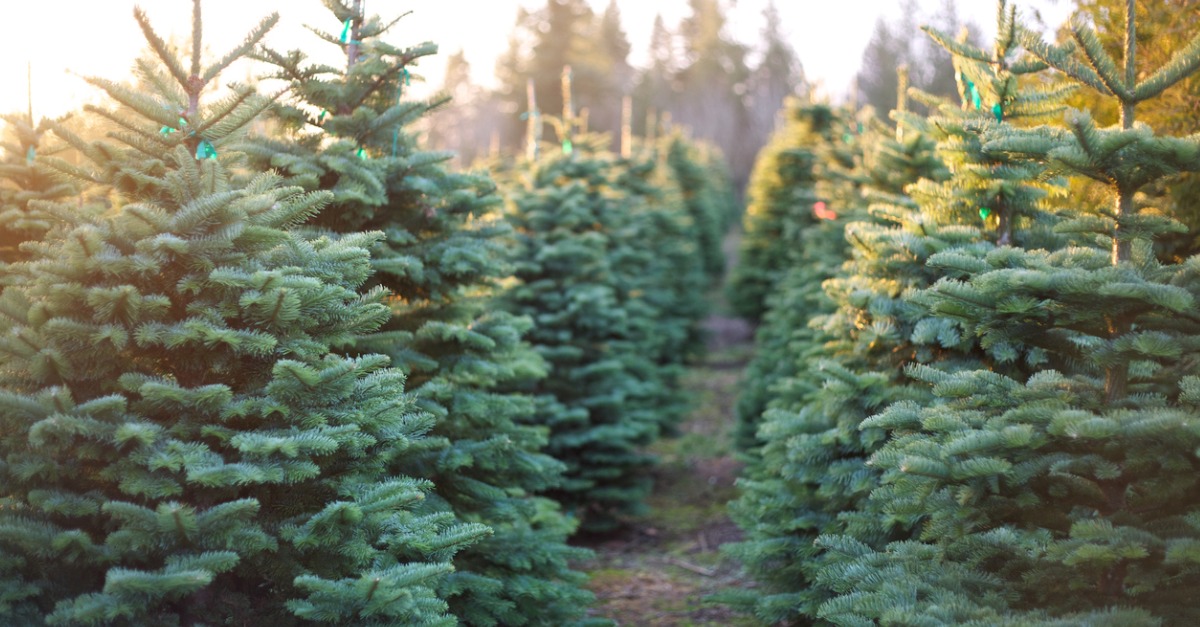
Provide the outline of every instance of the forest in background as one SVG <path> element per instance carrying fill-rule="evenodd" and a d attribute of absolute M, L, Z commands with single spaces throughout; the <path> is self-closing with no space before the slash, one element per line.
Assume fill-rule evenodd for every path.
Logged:
<path fill-rule="evenodd" d="M 634 66 L 631 60 L 632 46 L 624 30 L 619 2 L 612 0 L 602 12 L 595 12 L 586 0 L 547 0 L 541 8 L 519 10 L 507 52 L 496 62 L 496 87 L 473 84 L 469 61 L 461 51 L 449 55 L 441 90 L 450 100 L 427 119 L 426 134 L 431 148 L 455 152 L 464 164 L 494 154 L 510 154 L 521 149 L 525 135 L 528 82 L 532 79 L 539 111 L 557 115 L 562 109 L 561 74 L 565 66 L 572 68 L 574 105 L 586 114 L 589 130 L 610 134 L 614 148 L 619 141 L 624 97 L 631 96 L 633 133 L 649 137 L 672 125 L 684 127 L 697 138 L 716 144 L 726 156 L 737 188 L 744 189 L 756 155 L 777 127 L 786 97 L 806 97 L 812 90 L 799 59 L 785 34 L 774 1 L 764 10 L 757 41 L 740 42 L 729 32 L 728 0 L 688 0 L 688 13 L 677 25 L 656 18 L 644 66 Z M 950 55 L 924 37 L 916 25 L 926 21 L 946 32 L 977 28 L 962 23 L 951 0 L 945 0 L 932 15 L 922 14 L 915 0 L 905 0 L 900 23 L 878 20 L 857 77 L 858 89 L 849 98 L 884 115 L 896 105 L 896 66 L 908 65 L 912 84 L 934 95 L 951 96 L 956 90 Z"/>

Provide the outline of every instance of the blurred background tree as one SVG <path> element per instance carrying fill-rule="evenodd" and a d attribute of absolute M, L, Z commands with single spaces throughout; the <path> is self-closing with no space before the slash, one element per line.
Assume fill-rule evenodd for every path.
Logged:
<path fill-rule="evenodd" d="M 729 18 L 730 0 L 688 0 L 688 13 L 673 27 L 659 15 L 654 21 L 644 67 L 635 67 L 630 59 L 632 48 L 617 0 L 610 0 L 602 11 L 594 10 L 587 0 L 548 0 L 537 9 L 520 9 L 507 49 L 496 62 L 496 89 L 471 85 L 465 58 L 456 55 L 448 65 L 442 89 L 455 99 L 429 120 L 431 146 L 456 152 L 465 163 L 499 151 L 509 155 L 521 149 L 525 137 L 521 114 L 528 109 L 526 85 L 532 79 L 539 110 L 556 115 L 563 107 L 560 79 L 564 66 L 572 67 L 574 103 L 590 130 L 608 134 L 614 151 L 621 135 L 623 98 L 632 97 L 632 131 L 645 136 L 660 135 L 672 126 L 686 127 L 692 135 L 718 146 L 728 161 L 735 186 L 743 189 L 755 156 L 775 127 L 785 97 L 808 92 L 801 65 L 781 26 L 779 13 L 773 1 L 764 9 L 761 37 L 754 46 L 740 42 L 731 34 Z M 552 129 L 547 129 L 546 139 L 555 139 Z"/>
<path fill-rule="evenodd" d="M 980 28 L 972 23 L 961 21 L 953 0 L 943 0 L 940 10 L 932 16 L 922 15 L 916 0 L 904 0 L 901 11 L 902 19 L 899 23 L 891 23 L 881 18 L 876 21 L 874 33 L 863 54 L 861 68 L 857 76 L 858 93 L 852 96 L 859 104 L 872 106 L 877 115 L 883 118 L 897 106 L 898 82 L 896 69 L 902 65 L 908 65 L 910 85 L 932 95 L 950 97 L 957 95 L 953 64 L 949 53 L 929 40 L 918 26 L 927 23 L 941 31 L 955 35 L 966 28 L 968 42 L 978 46 Z M 924 112 L 921 103 L 911 103 L 919 111 Z"/>

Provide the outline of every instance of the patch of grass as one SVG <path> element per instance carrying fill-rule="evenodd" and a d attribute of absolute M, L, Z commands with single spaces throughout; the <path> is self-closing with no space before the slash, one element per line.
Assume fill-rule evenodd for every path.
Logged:
<path fill-rule="evenodd" d="M 707 459 L 723 457 L 731 453 L 729 444 L 724 438 L 714 438 L 710 433 L 686 432 L 675 438 L 661 441 L 652 449 L 660 456 L 660 463 L 669 464 L 682 460 L 697 458 L 703 458 Z"/>
<path fill-rule="evenodd" d="M 682 459 L 660 466 L 656 475 L 656 490 L 647 501 L 650 509 L 644 523 L 656 528 L 668 539 L 691 536 L 698 530 L 722 523 L 727 519 L 727 503 L 735 497 L 734 481 L 737 473 L 737 465 L 718 455 L 708 460 L 699 461 Z"/>
<path fill-rule="evenodd" d="M 592 615 L 609 617 L 621 625 L 658 627 L 677 626 L 710 627 L 754 627 L 762 624 L 751 617 L 735 614 L 727 608 L 706 602 L 706 597 L 730 585 L 730 565 L 702 563 L 697 560 L 685 560 L 650 554 L 622 559 L 623 568 L 604 567 L 593 571 L 589 587 L 598 599 Z M 711 568 L 712 575 L 704 576 L 694 571 Z"/>
<path fill-rule="evenodd" d="M 635 572 L 629 569 L 615 568 L 602 568 L 593 570 L 589 573 L 590 579 L 589 587 L 594 590 L 600 590 L 611 589 L 627 583 L 634 578 Z"/>
<path fill-rule="evenodd" d="M 693 375 L 710 370 L 721 370 L 726 369 L 733 370 L 740 375 L 744 367 L 753 356 L 754 352 L 753 346 L 748 344 L 735 344 L 707 352 L 704 363 L 704 370 L 693 370 Z"/>
<path fill-rule="evenodd" d="M 686 421 L 678 427 L 678 436 L 659 440 L 649 451 L 658 455 L 665 466 L 677 460 L 713 459 L 732 455 L 733 408 L 741 375 L 739 369 L 717 370 L 705 368 L 696 368 L 689 371 L 681 380 L 681 386 L 692 401 L 692 409 Z"/>

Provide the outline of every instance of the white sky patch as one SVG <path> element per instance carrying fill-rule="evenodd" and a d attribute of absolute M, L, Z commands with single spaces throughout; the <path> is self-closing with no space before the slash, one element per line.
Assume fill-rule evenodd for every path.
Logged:
<path fill-rule="evenodd" d="M 6 31 L 0 45 L 0 112 L 26 111 L 26 63 L 33 65 L 33 111 L 37 117 L 68 112 L 97 95 L 78 76 L 94 75 L 118 80 L 125 76 L 145 42 L 132 16 L 134 0 L 41 0 L 5 3 Z M 504 51 L 520 4 L 517 0 L 367 0 L 367 10 L 390 18 L 412 10 L 395 29 L 390 41 L 403 46 L 431 40 L 440 46 L 441 53 L 416 69 L 433 87 L 441 83 L 446 55 L 464 49 L 476 82 L 491 86 L 496 56 Z M 821 83 L 824 92 L 840 99 L 847 92 L 878 18 L 899 19 L 899 2 L 892 0 L 777 0 L 782 30 L 796 50 L 809 80 Z M 336 33 L 341 29 L 317 0 L 204 0 L 205 48 L 213 55 L 226 53 L 264 16 L 278 9 L 282 19 L 267 41 L 278 49 L 304 48 L 336 63 L 337 50 L 313 37 L 302 25 L 312 24 Z M 687 0 L 619 0 L 624 26 L 632 45 L 631 59 L 636 65 L 644 59 L 655 14 L 662 14 L 669 28 L 674 28 L 687 12 Z M 186 46 L 190 35 L 190 0 L 142 0 L 142 4 L 161 35 Z M 758 40 L 766 0 L 738 0 L 728 16 L 733 36 L 752 45 Z M 988 37 L 994 27 L 995 4 L 987 0 L 959 0 L 955 3 L 961 18 L 977 23 Z M 1018 0 L 1014 3 L 1025 13 L 1038 8 L 1051 28 L 1064 21 L 1074 4 L 1068 0 Z M 921 0 L 923 14 L 933 14 L 941 5 L 941 0 Z M 247 68 L 241 66 L 225 77 L 226 82 L 246 78 Z M 608 0 L 589 0 L 599 13 Z M 524 0 L 526 7 L 543 6 L 541 0 Z"/>

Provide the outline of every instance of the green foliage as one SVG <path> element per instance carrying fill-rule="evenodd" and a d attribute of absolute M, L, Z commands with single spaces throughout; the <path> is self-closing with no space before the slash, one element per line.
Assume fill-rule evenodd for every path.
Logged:
<path fill-rule="evenodd" d="M 789 190 L 785 185 L 770 194 L 777 207 L 789 213 L 776 216 L 782 239 L 768 239 L 769 250 L 752 244 L 749 231 L 743 243 L 743 253 L 760 260 L 772 260 L 779 276 L 763 303 L 768 309 L 756 335 L 756 354 L 745 375 L 746 383 L 737 401 L 737 440 L 740 447 L 747 450 L 761 444 L 756 433 L 772 400 L 779 394 L 776 385 L 792 379 L 810 358 L 820 359 L 821 332 L 809 328 L 809 321 L 834 308 L 820 285 L 835 274 L 849 252 L 843 231 L 846 224 L 863 213 L 861 164 L 864 153 L 879 136 L 880 128 L 867 117 L 865 125 L 849 118 L 849 114 L 815 105 L 810 108 L 810 115 L 837 115 L 827 122 L 826 139 L 808 147 L 791 150 L 780 161 L 779 183 L 792 176 L 801 176 L 805 182 Z M 740 263 L 729 292 L 732 299 L 744 294 L 758 282 L 752 269 L 743 270 Z M 767 220 L 746 221 L 760 231 L 754 240 L 761 240 Z M 764 167 L 771 162 L 769 153 L 764 153 Z M 795 386 L 788 394 L 800 394 Z M 770 180 L 766 170 L 762 178 Z"/>
<path fill-rule="evenodd" d="M 675 381 L 684 357 L 698 349 L 697 323 L 704 310 L 700 298 L 705 284 L 700 246 L 702 240 L 667 155 L 619 159 L 598 149 L 601 137 L 575 137 L 573 154 L 542 158 L 508 175 L 507 212 L 518 250 L 513 283 L 502 297 L 503 308 L 536 321 L 530 337 L 536 349 L 551 365 L 551 376 L 526 389 L 544 396 L 543 422 L 551 428 L 550 452 L 568 465 L 567 481 L 554 493 L 589 531 L 608 531 L 639 511 L 650 486 L 648 470 L 654 459 L 640 450 L 676 422 L 685 407 Z"/>
<path fill-rule="evenodd" d="M 674 135 L 655 144 L 640 147 L 631 157 L 612 161 L 613 192 L 626 200 L 622 203 L 629 214 L 618 234 L 623 245 L 613 254 L 615 272 L 628 284 L 630 309 L 640 328 L 636 341 L 647 348 L 653 360 L 662 370 L 665 384 L 674 390 L 685 363 L 703 354 L 705 339 L 699 324 L 708 311 L 705 293 L 712 280 L 705 271 L 709 269 L 711 228 L 720 214 L 720 206 L 716 204 L 720 189 L 715 180 L 694 181 L 682 178 L 680 172 L 692 175 L 705 171 L 706 164 L 699 161 L 699 148 L 680 136 Z M 684 399 L 663 406 L 664 425 L 669 431 L 684 412 Z M 684 180 L 694 185 L 690 194 Z"/>
<path fill-rule="evenodd" d="M 39 209 L 39 202 L 58 200 L 73 192 L 72 186 L 55 177 L 53 172 L 38 163 L 39 151 L 45 151 L 44 135 L 47 129 L 46 120 L 34 126 L 26 115 L 13 114 L 2 117 L 7 124 L 5 139 L 0 145 L 4 152 L 0 165 L 0 255 L 0 262 L 9 263 L 22 260 L 26 255 L 18 248 L 22 242 L 40 240 L 49 232 L 55 223 L 54 217 Z"/>
<path fill-rule="evenodd" d="M 667 160 L 674 178 L 681 190 L 685 205 L 695 227 L 698 246 L 703 268 L 710 281 L 719 281 L 725 270 L 725 261 L 722 247 L 724 236 L 728 230 L 735 215 L 735 203 L 730 194 L 732 188 L 728 173 L 718 155 L 711 149 L 702 154 L 699 147 L 676 133 L 667 138 Z"/>
<path fill-rule="evenodd" d="M 1193 38 L 1193 18 L 1200 8 L 1197 0 L 1186 0 L 1169 5 L 1158 3 L 1136 3 L 1137 28 L 1135 33 L 1138 67 L 1150 69 L 1163 66 Z M 1146 195 L 1144 202 L 1187 225 L 1188 232 L 1161 236 L 1154 241 L 1159 257 L 1176 263 L 1200 250 L 1200 205 L 1196 201 L 1200 176 L 1185 172 L 1154 182 L 1141 191 Z M 1153 99 L 1139 102 L 1136 118 L 1154 128 L 1157 133 L 1176 136 L 1189 135 L 1197 131 L 1200 76 L 1193 74 Z M 1119 55 L 1124 42 L 1124 2 L 1115 0 L 1079 0 L 1077 4 L 1096 20 L 1097 34 L 1107 53 Z M 1119 103 L 1092 90 L 1077 90 L 1070 101 L 1072 107 L 1088 111 L 1101 126 L 1113 123 L 1119 119 Z M 1103 203 L 1106 192 L 1101 183 L 1079 180 L 1074 183 L 1072 193 L 1087 197 L 1089 202 Z"/>
<path fill-rule="evenodd" d="M 45 205 L 65 225 L 62 239 L 25 246 L 31 259 L 18 265 L 1 297 L 4 438 L 0 441 L 5 506 L 0 511 L 5 622 L 24 624 L 42 616 L 48 624 L 216 624 L 232 616 L 263 623 L 454 624 L 437 589 L 450 572 L 454 552 L 490 533 L 484 525 L 460 523 L 445 513 L 415 511 L 432 487 L 426 479 L 391 473 L 395 461 L 425 440 L 433 419 L 403 393 L 404 376 L 377 354 L 343 358 L 329 348 L 379 326 L 388 316 L 381 291 L 358 292 L 370 273 L 368 249 L 381 235 L 365 232 L 335 240 L 302 238 L 286 230 L 326 206 L 330 194 L 283 186 L 275 175 L 257 175 L 241 187 L 231 187 L 225 165 L 236 155 L 197 159 L 200 140 L 224 147 L 235 138 L 227 135 L 268 104 L 246 91 L 237 103 L 199 107 L 199 93 L 216 73 L 195 58 L 174 92 L 141 91 L 97 80 L 126 111 L 96 110 L 128 130 L 114 140 L 88 144 L 59 127 L 55 129 L 90 158 L 87 165 L 51 164 L 113 190 L 118 204 L 102 217 L 81 216 L 72 205 Z M 197 135 L 160 133 L 165 111 L 177 122 L 180 112 Z M 183 64 L 159 48 L 168 75 Z M 198 7 L 194 50 L 201 49 Z M 272 24 L 267 19 L 244 48 Z M 150 42 L 153 30 L 138 13 Z"/>
<path fill-rule="evenodd" d="M 832 198 L 851 203 L 863 188 L 874 201 L 870 215 L 854 204 L 831 204 L 838 216 L 801 230 L 802 251 L 777 287 L 766 321 L 756 338 L 759 352 L 749 372 L 751 379 L 738 403 L 741 436 L 749 454 L 740 494 L 732 509 L 735 520 L 747 531 L 747 540 L 730 548 L 764 586 L 762 593 L 731 601 L 767 621 L 794 620 L 800 615 L 815 616 L 819 605 L 830 593 L 815 580 L 822 555 L 814 541 L 819 534 L 851 528 L 866 541 L 880 542 L 896 535 L 895 522 L 881 523 L 868 516 L 844 517 L 841 512 L 855 509 L 877 483 L 877 472 L 865 465 L 866 456 L 880 444 L 880 431 L 857 432 L 862 418 L 896 400 L 914 398 L 914 391 L 895 376 L 896 361 L 917 352 L 937 353 L 957 345 L 938 346 L 938 336 L 918 347 L 907 334 L 920 320 L 919 313 L 900 298 L 913 282 L 931 281 L 921 262 L 933 252 L 971 238 L 972 231 L 942 230 L 926 216 L 913 212 L 914 203 L 899 193 L 898 172 L 940 179 L 944 172 L 926 128 L 902 126 L 904 141 L 893 139 L 873 124 L 858 140 L 862 156 L 839 164 L 835 154 L 823 171 L 827 178 L 820 187 Z"/>
<path fill-rule="evenodd" d="M 440 103 L 414 102 L 401 97 L 418 60 L 437 51 L 432 43 L 402 49 L 382 40 L 390 24 L 355 14 L 350 6 L 334 2 L 329 4 L 337 24 L 349 19 L 355 47 L 345 69 L 310 63 L 302 52 L 260 51 L 260 56 L 277 66 L 276 77 L 289 81 L 293 96 L 272 111 L 285 135 L 256 139 L 246 146 L 253 167 L 279 169 L 288 181 L 309 190 L 327 190 L 334 195 L 330 207 L 306 225 L 307 231 L 336 238 L 363 230 L 380 231 L 385 236 L 372 247 L 373 287 L 388 291 L 390 315 L 382 325 L 339 345 L 344 352 L 387 354 L 405 375 L 419 407 L 436 418 L 428 439 L 395 460 L 389 469 L 398 474 L 436 477 L 436 485 L 419 510 L 491 527 L 493 534 L 454 557 L 455 570 L 438 590 L 459 622 L 472 625 L 559 625 L 580 622 L 592 596 L 581 588 L 583 576 L 569 565 L 587 554 L 564 543 L 574 526 L 543 493 L 560 483 L 563 465 L 545 454 L 546 427 L 533 423 L 538 401 L 520 391 L 545 375 L 546 365 L 525 340 L 531 322 L 488 307 L 497 280 L 508 273 L 507 251 L 499 243 L 510 231 L 496 216 L 495 185 L 486 174 L 453 172 L 445 164 L 451 155 L 420 150 L 411 125 Z M 339 39 L 325 32 L 325 40 L 342 47 Z"/>
<path fill-rule="evenodd" d="M 812 215 L 813 205 L 818 199 L 815 194 L 817 146 L 833 141 L 839 127 L 835 110 L 823 105 L 804 105 L 793 101 L 788 105 L 786 122 L 759 154 L 750 182 L 747 207 L 743 220 L 744 235 L 739 253 L 739 262 L 731 277 L 728 298 L 733 310 L 741 316 L 754 320 L 760 319 L 767 310 L 767 298 L 789 263 L 792 246 L 801 229 L 816 222 Z"/>
<path fill-rule="evenodd" d="M 860 157 L 835 142 L 813 187 L 841 213 L 850 207 L 850 220 L 832 226 L 850 243 L 846 264 L 820 275 L 813 257 L 798 256 L 777 288 L 767 320 L 777 326 L 769 336 L 760 330 L 760 347 L 769 362 L 786 361 L 770 373 L 758 423 L 753 413 L 739 418 L 759 428 L 733 515 L 747 532 L 747 540 L 731 548 L 765 586 L 760 595 L 733 600 L 766 621 L 834 619 L 851 624 L 882 616 L 886 604 L 873 597 L 856 604 L 863 589 L 847 587 L 838 572 L 850 558 L 828 547 L 853 546 L 869 551 L 909 539 L 917 516 L 890 508 L 881 496 L 881 472 L 873 457 L 887 441 L 888 430 L 866 419 L 887 407 L 924 407 L 932 394 L 902 369 L 908 363 L 935 363 L 949 371 L 974 368 L 981 362 L 975 339 L 954 316 L 927 308 L 913 296 L 945 276 L 955 277 L 979 265 L 997 241 L 1054 242 L 1056 236 L 1043 225 L 1046 185 L 1030 185 L 1032 171 L 1014 160 L 985 150 L 983 131 L 998 124 L 990 112 L 958 108 L 918 92 L 911 93 L 939 112 L 929 121 L 902 111 L 893 113 L 898 128 L 887 134 L 873 129 L 861 136 Z M 988 93 L 1003 86 L 1015 120 L 1043 113 L 1041 92 L 1019 92 L 1000 62 L 958 66 Z M 801 240 L 815 250 L 832 235 L 813 225 L 801 231 Z M 818 294 L 828 304 L 798 307 L 804 294 Z M 858 196 L 870 200 L 869 214 L 852 212 Z M 981 225 L 980 206 L 995 210 Z M 880 585 L 891 581 L 871 575 L 865 580 Z M 993 53 L 1004 59 L 1009 50 L 1002 48 Z M 974 615 L 949 613 L 958 621 Z M 955 263 L 935 264 L 937 258 L 953 259 Z"/>
<path fill-rule="evenodd" d="M 887 435 L 870 456 L 870 466 L 881 474 L 868 499 L 842 518 L 863 515 L 910 525 L 916 535 L 883 545 L 852 530 L 819 538 L 826 560 L 816 579 L 833 593 L 815 615 L 838 624 L 1190 624 L 1198 619 L 1188 597 L 1200 572 L 1189 556 L 1197 540 L 1197 436 L 1190 370 L 1196 348 L 1194 260 L 1162 264 L 1155 255 L 1155 239 L 1183 229 L 1178 222 L 1138 205 L 1134 191 L 1192 165 L 1195 140 L 1157 136 L 1136 122 L 1136 103 L 1149 93 L 1100 49 L 1096 34 L 1076 23 L 1073 45 L 1052 48 L 1024 34 L 1001 3 L 997 55 L 1020 39 L 1038 59 L 983 66 L 987 52 L 951 44 L 965 86 L 1006 113 L 982 124 L 961 124 L 983 160 L 1007 165 L 982 169 L 951 162 L 951 187 L 992 196 L 985 242 L 930 255 L 926 267 L 947 275 L 905 298 L 940 326 L 947 323 L 972 351 L 970 360 L 912 360 L 904 370 L 915 388 L 923 385 L 929 395 L 899 402 L 860 423 L 861 432 Z M 1121 101 L 1121 125 L 1099 129 L 1086 114 L 1069 114 L 1066 128 L 1026 127 L 1009 112 L 1052 112 L 1052 89 L 1022 105 L 1015 74 L 1052 67 Z M 1045 192 L 1022 181 L 1047 180 L 1058 174 L 1106 181 L 1111 193 L 1105 206 L 1062 205 L 1053 213 L 1036 199 Z M 959 194 L 924 197 L 921 183 L 910 190 L 922 210 L 963 211 Z M 954 128 L 943 118 L 935 119 L 939 129 Z"/>
<path fill-rule="evenodd" d="M 530 336 L 533 345 L 551 365 L 553 375 L 530 390 L 547 395 L 544 419 L 551 430 L 550 453 L 568 465 L 567 480 L 554 495 L 589 529 L 612 527 L 617 515 L 635 511 L 650 487 L 645 471 L 653 461 L 637 449 L 657 438 L 661 425 L 653 410 L 660 391 L 656 381 L 643 379 L 655 369 L 651 357 L 639 352 L 634 340 L 638 329 L 627 304 L 632 295 L 616 274 L 612 254 L 618 243 L 612 231 L 621 228 L 616 200 L 603 194 L 611 184 L 607 179 L 607 164 L 591 159 L 578 161 L 563 157 L 536 164 L 528 180 L 507 194 L 511 204 L 508 214 L 519 247 L 514 275 L 518 282 L 504 294 L 504 309 L 534 318 L 535 326 Z"/>

